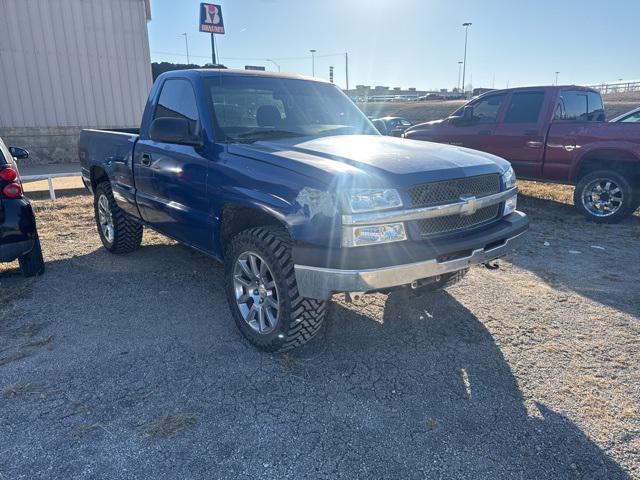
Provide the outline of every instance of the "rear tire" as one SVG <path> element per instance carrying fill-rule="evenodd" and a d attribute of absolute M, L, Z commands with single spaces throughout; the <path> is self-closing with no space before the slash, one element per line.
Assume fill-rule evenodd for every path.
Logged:
<path fill-rule="evenodd" d="M 132 252 L 140 247 L 143 234 L 143 226 L 139 223 L 126 216 L 116 203 L 109 182 L 103 182 L 98 184 L 95 190 L 94 203 L 94 207 L 97 229 L 104 247 L 111 252 L 119 254 Z"/>
<path fill-rule="evenodd" d="M 40 241 L 37 233 L 36 232 L 34 245 L 31 251 L 25 255 L 19 258 L 19 265 L 23 275 L 26 277 L 31 277 L 43 274 L 45 269 L 45 266 Z"/>
<path fill-rule="evenodd" d="M 590 220 L 599 223 L 616 223 L 633 213 L 637 206 L 631 182 L 624 176 L 611 170 L 600 170 L 589 173 L 578 180 L 574 192 L 574 207 Z"/>
<path fill-rule="evenodd" d="M 313 338 L 319 331 L 326 315 L 327 301 L 304 298 L 299 295 L 295 276 L 294 265 L 291 253 L 291 239 L 285 230 L 280 227 L 269 226 L 249 229 L 240 233 L 233 238 L 225 255 L 225 275 L 227 296 L 232 315 L 240 332 L 254 345 L 259 349 L 270 352 L 281 352 L 301 346 Z M 258 310 L 272 308 L 268 313 L 251 313 L 253 309 Z M 266 320 L 264 330 L 260 327 L 262 318 Z M 277 303 L 277 309 L 269 306 Z"/>

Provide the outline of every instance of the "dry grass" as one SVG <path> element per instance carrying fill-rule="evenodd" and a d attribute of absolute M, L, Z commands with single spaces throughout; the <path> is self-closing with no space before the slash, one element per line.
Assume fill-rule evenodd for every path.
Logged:
<path fill-rule="evenodd" d="M 12 353 L 5 356 L 0 357 L 0 366 L 2 366 L 12 362 L 20 360 L 28 356 L 28 353 L 27 353 L 23 351 L 17 351 Z"/>
<path fill-rule="evenodd" d="M 582 414 L 594 420 L 600 425 L 609 428 L 620 428 L 632 420 L 638 419 L 639 413 L 638 409 L 625 394 L 624 387 L 615 380 L 591 375 L 577 375 L 569 379 L 561 388 L 561 393 L 566 395 L 579 405 L 579 410 Z"/>
<path fill-rule="evenodd" d="M 174 415 L 166 415 L 148 423 L 142 426 L 143 433 L 146 436 L 154 438 L 168 438 L 173 436 L 196 422 L 196 416 L 191 414 L 178 414 Z"/>
<path fill-rule="evenodd" d="M 0 394 L 3 399 L 7 399 L 11 398 L 27 393 L 29 390 L 29 385 L 25 384 L 15 383 L 16 384 L 11 384 L 5 387 Z"/>
<path fill-rule="evenodd" d="M 77 438 L 82 438 L 96 430 L 101 426 L 98 424 L 88 424 L 84 423 L 77 426 L 73 429 L 73 435 Z"/>

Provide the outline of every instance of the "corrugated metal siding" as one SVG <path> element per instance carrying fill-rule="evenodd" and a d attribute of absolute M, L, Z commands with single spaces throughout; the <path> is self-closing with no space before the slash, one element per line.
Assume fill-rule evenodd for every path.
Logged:
<path fill-rule="evenodd" d="M 129 127 L 138 126 L 152 82 L 147 25 L 146 0 L 0 0 L 0 127 L 62 127 L 66 126 L 99 127 L 116 126 Z"/>

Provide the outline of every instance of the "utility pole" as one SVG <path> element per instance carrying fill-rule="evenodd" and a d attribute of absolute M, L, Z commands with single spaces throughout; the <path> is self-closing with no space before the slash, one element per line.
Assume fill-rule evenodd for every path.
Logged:
<path fill-rule="evenodd" d="M 187 64 L 191 65 L 190 64 L 189 50 L 188 43 L 188 34 L 186 33 L 184 33 L 180 35 L 182 35 L 185 37 L 185 41 L 187 60 Z"/>
<path fill-rule="evenodd" d="M 309 50 L 311 54 L 312 66 L 312 76 L 315 77 L 315 54 L 317 50 L 313 49 L 312 49 L 310 50 Z"/>
<path fill-rule="evenodd" d="M 266 61 L 273 63 L 277 68 L 279 73 L 281 70 L 281 68 L 279 64 L 272 59 L 266 59 Z"/>
<path fill-rule="evenodd" d="M 558 77 L 560 72 L 558 71 L 556 71 L 555 74 L 555 85 L 558 85 Z"/>
<path fill-rule="evenodd" d="M 461 73 L 463 61 L 458 61 L 459 68 L 458 71 L 458 80 L 457 85 L 458 89 L 458 93 L 460 93 L 460 89 Z"/>
<path fill-rule="evenodd" d="M 348 52 L 345 52 L 345 72 L 346 88 L 347 92 L 349 89 L 349 63 Z"/>
<path fill-rule="evenodd" d="M 463 67 L 462 84 L 462 88 L 463 96 L 465 93 L 465 79 L 466 73 L 467 53 L 468 31 L 468 27 L 472 25 L 472 23 L 470 22 L 466 22 L 461 25 L 465 28 L 465 45 L 464 50 Z"/>

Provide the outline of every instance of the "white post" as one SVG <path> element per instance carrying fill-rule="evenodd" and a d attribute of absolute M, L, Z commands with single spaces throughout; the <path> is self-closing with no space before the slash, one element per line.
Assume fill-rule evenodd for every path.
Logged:
<path fill-rule="evenodd" d="M 52 176 L 48 176 L 48 182 L 50 197 L 51 200 L 54 201 L 56 200 L 55 191 L 53 185 Z"/>

